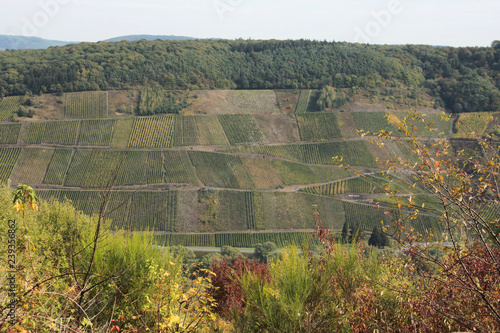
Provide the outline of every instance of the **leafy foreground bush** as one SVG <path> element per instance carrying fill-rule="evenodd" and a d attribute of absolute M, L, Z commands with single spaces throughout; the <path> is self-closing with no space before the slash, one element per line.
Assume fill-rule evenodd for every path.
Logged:
<path fill-rule="evenodd" d="M 182 258 L 175 258 L 172 253 L 158 249 L 151 241 L 152 233 L 111 232 L 109 222 L 99 217 L 105 215 L 105 204 L 100 216 L 89 217 L 75 210 L 71 203 L 54 201 L 42 203 L 38 209 L 37 199 L 32 188 L 23 185 L 17 188 L 15 204 L 16 211 L 12 208 L 13 194 L 9 186 L 1 186 L 0 191 L 0 242 L 5 245 L 0 248 L 0 285 L 0 331 L 19 332 L 116 332 L 120 331 L 139 332 L 147 331 L 162 332 L 192 332 L 201 327 L 208 331 L 216 317 L 212 311 L 215 304 L 206 289 L 211 285 L 211 272 L 202 269 L 203 276 L 187 276 L 182 267 Z"/>

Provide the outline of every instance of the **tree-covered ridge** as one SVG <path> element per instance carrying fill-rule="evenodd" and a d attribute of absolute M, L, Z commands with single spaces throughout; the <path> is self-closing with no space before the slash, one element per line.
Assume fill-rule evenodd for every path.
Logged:
<path fill-rule="evenodd" d="M 417 94 L 417 88 L 425 88 L 436 97 L 436 105 L 459 111 L 473 111 L 496 110 L 500 108 L 500 50 L 496 48 L 445 48 L 425 46 L 373 46 L 369 45 L 301 40 L 293 41 L 197 40 L 175 41 L 140 41 L 132 42 L 116 42 L 83 43 L 61 47 L 53 47 L 46 50 L 21 50 L 0 52 L 0 95 L 21 95 L 29 91 L 34 93 L 72 91 L 121 89 L 157 83 L 167 89 L 245 89 L 320 88 L 326 85 L 338 88 L 375 88 L 379 86 L 400 87 Z"/>

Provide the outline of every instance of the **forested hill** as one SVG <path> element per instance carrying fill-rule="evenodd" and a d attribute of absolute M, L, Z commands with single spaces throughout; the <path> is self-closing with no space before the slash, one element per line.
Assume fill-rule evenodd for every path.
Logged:
<path fill-rule="evenodd" d="M 339 88 L 360 89 L 375 89 L 380 86 L 403 87 L 409 91 L 416 91 L 423 88 L 436 97 L 436 102 L 456 112 L 500 110 L 500 49 L 497 42 L 494 47 L 472 48 L 452 48 L 408 45 L 404 46 L 384 46 L 300 40 L 295 41 L 193 40 L 171 41 L 141 41 L 83 43 L 51 48 L 44 50 L 10 50 L 0 52 L 0 95 L 21 95 L 29 91 L 34 93 L 72 91 L 120 89 L 157 83 L 168 89 L 249 89 L 318 88 L 327 85 Z"/>

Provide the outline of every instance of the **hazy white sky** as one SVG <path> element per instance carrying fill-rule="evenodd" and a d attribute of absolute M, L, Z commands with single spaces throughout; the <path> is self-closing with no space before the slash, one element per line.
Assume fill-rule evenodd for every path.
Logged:
<path fill-rule="evenodd" d="M 176 35 L 204 38 L 298 39 L 302 38 L 333 41 L 366 42 L 376 44 L 421 44 L 463 46 L 489 46 L 493 40 L 500 40 L 500 0 L 308 0 L 211 0 L 19 0 L 15 1 L 1 0 L 0 23 L 0 34 L 27 35 L 66 41 L 98 41 L 113 37 L 133 34 Z"/>

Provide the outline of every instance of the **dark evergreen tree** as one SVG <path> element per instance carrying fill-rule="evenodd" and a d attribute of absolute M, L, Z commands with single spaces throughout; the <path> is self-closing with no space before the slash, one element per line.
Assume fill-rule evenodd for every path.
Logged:
<path fill-rule="evenodd" d="M 346 244 L 348 243 L 349 235 L 349 226 L 347 221 L 346 221 L 343 226 L 341 234 L 341 242 L 342 244 Z"/>

